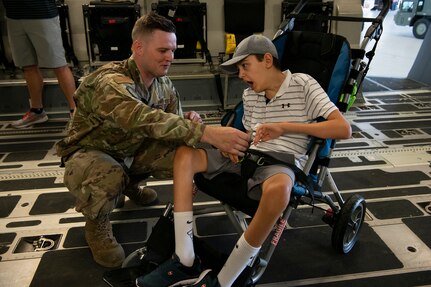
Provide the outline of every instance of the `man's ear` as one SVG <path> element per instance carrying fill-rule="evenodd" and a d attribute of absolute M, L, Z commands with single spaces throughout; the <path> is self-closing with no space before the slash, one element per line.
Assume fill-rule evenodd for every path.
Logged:
<path fill-rule="evenodd" d="M 132 51 L 135 53 L 139 53 L 137 54 L 141 53 L 142 49 L 143 49 L 143 45 L 142 41 L 138 40 L 134 40 L 132 44 Z"/>

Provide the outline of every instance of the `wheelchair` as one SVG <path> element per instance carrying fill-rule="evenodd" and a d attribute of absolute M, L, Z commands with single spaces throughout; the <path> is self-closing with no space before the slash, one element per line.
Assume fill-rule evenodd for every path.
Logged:
<path fill-rule="evenodd" d="M 376 18 L 368 19 L 343 17 L 343 21 L 357 21 L 372 22 L 359 49 L 351 49 L 347 40 L 342 36 L 329 33 L 310 31 L 295 31 L 290 29 L 292 19 L 300 16 L 296 8 L 282 24 L 273 41 L 277 49 L 282 70 L 288 69 L 293 73 L 306 73 L 316 79 L 342 113 L 346 113 L 353 103 L 366 73 L 382 31 L 382 23 L 389 9 L 389 0 L 385 0 L 383 9 Z M 330 139 L 311 138 L 307 153 L 308 159 L 301 170 L 294 169 L 296 178 L 288 206 L 280 216 L 271 234 L 262 247 L 259 253 L 236 280 L 233 286 L 255 286 L 264 273 L 285 229 L 289 218 L 293 211 L 303 204 L 325 211 L 322 220 L 332 228 L 331 241 L 333 249 L 338 253 L 347 254 L 352 250 L 359 239 L 366 212 L 366 202 L 360 195 L 354 194 L 344 199 L 329 171 L 329 162 L 337 141 Z M 123 282 L 150 271 L 174 251 L 172 215 L 172 205 L 168 204 L 164 213 L 160 218 L 145 246 L 135 251 L 126 258 L 122 269 L 106 272 L 103 280 L 111 286 L 133 286 Z M 249 197 L 241 176 L 223 172 L 209 181 L 201 174 L 197 174 L 194 179 L 197 189 L 217 199 L 222 205 L 226 214 L 234 226 L 238 234 L 242 234 L 246 229 L 251 218 L 256 212 L 259 201 Z M 221 121 L 222 125 L 242 128 L 242 102 L 232 110 L 228 111 Z M 366 47 L 371 40 L 376 41 L 370 52 L 366 53 Z M 297 7 L 302 8 L 309 0 L 301 0 Z M 368 61 L 364 61 L 364 56 L 368 56 Z M 263 154 L 262 160 L 267 160 Z M 195 253 L 199 254 L 198 248 Z"/>

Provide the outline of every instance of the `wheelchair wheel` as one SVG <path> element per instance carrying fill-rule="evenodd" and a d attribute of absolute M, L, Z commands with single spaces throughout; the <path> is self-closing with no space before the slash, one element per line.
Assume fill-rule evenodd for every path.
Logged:
<path fill-rule="evenodd" d="M 358 239 L 359 235 L 364 219 L 366 211 L 366 203 L 363 197 L 358 195 L 354 195 L 347 199 L 345 203 L 336 217 L 335 223 L 333 227 L 332 238 L 332 245 L 334 249 L 338 252 L 345 254 L 351 251 Z"/>

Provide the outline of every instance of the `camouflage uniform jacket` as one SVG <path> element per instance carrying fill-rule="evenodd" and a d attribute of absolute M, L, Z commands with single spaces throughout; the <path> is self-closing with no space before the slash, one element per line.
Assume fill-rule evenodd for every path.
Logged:
<path fill-rule="evenodd" d="M 69 125 L 67 137 L 56 144 L 58 156 L 66 156 L 79 149 L 86 147 L 103 151 L 118 159 L 123 159 L 127 157 L 133 157 L 138 149 L 146 144 L 154 145 L 156 141 L 165 141 L 176 145 L 185 144 L 191 146 L 197 143 L 203 134 L 204 126 L 190 121 L 174 114 L 182 114 L 178 94 L 169 78 L 165 77 L 156 78 L 149 89 L 145 87 L 141 79 L 140 74 L 135 62 L 132 57 L 126 60 L 105 65 L 86 77 L 76 91 L 74 96 L 77 106 L 75 114 Z"/>

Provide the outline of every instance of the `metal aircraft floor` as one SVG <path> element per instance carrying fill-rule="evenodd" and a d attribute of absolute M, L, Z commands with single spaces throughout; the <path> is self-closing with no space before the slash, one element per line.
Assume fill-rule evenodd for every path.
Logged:
<path fill-rule="evenodd" d="M 330 169 L 338 187 L 346 197 L 357 192 L 366 199 L 368 209 L 360 240 L 352 252 L 346 255 L 335 254 L 331 247 L 331 229 L 321 221 L 318 211 L 311 213 L 310 208 L 300 208 L 293 212 L 278 248 L 258 286 L 423 286 L 431 284 L 431 88 L 406 79 L 368 78 L 364 84 L 364 101 L 355 105 L 346 115 L 352 125 L 354 133 L 351 139 L 339 142 L 333 155 Z M 53 148 L 56 141 L 63 137 L 68 114 L 50 113 L 48 122 L 23 130 L 12 129 L 8 123 L 21 115 L 1 115 L 0 121 L 0 287 L 43 286 L 107 286 L 101 278 L 106 269 L 93 262 L 83 234 L 84 218 L 73 209 L 74 200 L 62 183 L 63 173 Z M 128 254 L 141 246 L 147 239 L 155 222 L 162 212 L 166 203 L 172 200 L 172 181 L 151 180 L 149 184 L 159 191 L 160 201 L 156 206 L 140 207 L 127 200 L 123 208 L 116 209 L 112 215 L 115 235 Z M 224 214 L 218 202 L 206 195 L 199 194 L 194 206 L 196 210 L 196 236 L 202 238 L 228 253 L 237 235 Z M 216 121 L 217 113 L 208 113 L 207 121 Z M 46 241 L 39 250 L 41 239 Z"/>

